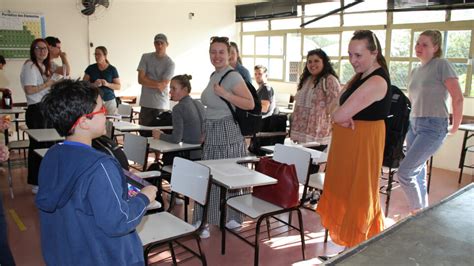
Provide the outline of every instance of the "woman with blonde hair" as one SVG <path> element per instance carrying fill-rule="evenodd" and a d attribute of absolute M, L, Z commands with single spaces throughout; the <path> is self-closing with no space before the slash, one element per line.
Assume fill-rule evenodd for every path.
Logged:
<path fill-rule="evenodd" d="M 401 186 L 405 193 L 411 212 L 414 213 L 428 206 L 428 198 L 426 182 L 426 161 L 437 151 L 444 141 L 448 132 L 454 134 L 462 121 L 463 97 L 457 76 L 451 64 L 445 59 L 441 58 L 442 52 L 442 34 L 436 30 L 426 30 L 420 34 L 415 46 L 416 57 L 421 60 L 421 65 L 413 69 L 409 77 L 408 88 L 409 96 L 412 106 L 409 129 L 406 136 L 407 152 L 399 167 L 397 174 Z M 451 101 L 453 117 L 453 124 L 448 128 L 449 123 L 448 96 L 451 96 Z"/>

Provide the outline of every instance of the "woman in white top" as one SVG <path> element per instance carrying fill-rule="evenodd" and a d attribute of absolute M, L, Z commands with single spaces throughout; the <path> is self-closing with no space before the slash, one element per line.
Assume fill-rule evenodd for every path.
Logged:
<path fill-rule="evenodd" d="M 26 60 L 22 68 L 20 76 L 21 84 L 26 96 L 28 108 L 25 115 L 27 127 L 30 129 L 46 128 L 41 111 L 40 103 L 44 95 L 46 95 L 49 91 L 51 86 L 55 82 L 52 77 L 48 47 L 46 41 L 43 39 L 35 39 L 32 43 L 30 49 L 30 58 Z M 32 139 L 30 139 L 30 143 L 28 155 L 28 183 L 33 185 L 32 192 L 36 194 L 38 187 L 38 175 L 41 159 L 34 151 L 35 149 L 47 147 L 49 143 L 39 143 Z"/>
<path fill-rule="evenodd" d="M 454 134 L 462 121 L 463 97 L 456 73 L 450 63 L 445 59 L 441 58 L 442 52 L 442 34 L 436 30 L 428 30 L 421 33 L 416 43 L 415 49 L 416 55 L 421 60 L 421 65 L 412 70 L 409 80 L 408 87 L 409 97 L 412 104 L 409 129 L 406 137 L 407 149 L 406 155 L 399 167 L 398 178 L 407 198 L 412 214 L 428 206 L 428 198 L 426 182 L 426 161 L 437 151 L 444 141 L 448 132 Z M 452 115 L 452 124 L 449 128 L 448 95 L 451 95 Z"/>

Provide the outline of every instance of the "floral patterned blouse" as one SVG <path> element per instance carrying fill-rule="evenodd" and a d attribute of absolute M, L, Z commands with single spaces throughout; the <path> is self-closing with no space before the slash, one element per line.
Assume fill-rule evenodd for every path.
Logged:
<path fill-rule="evenodd" d="M 312 75 L 307 78 L 302 87 L 295 95 L 295 106 L 292 116 L 290 136 L 291 140 L 299 143 L 314 142 L 318 142 L 321 144 L 326 145 L 330 143 L 332 129 L 330 116 L 328 108 L 338 97 L 341 90 L 341 88 L 337 78 L 332 75 L 328 75 L 320 80 L 315 88 Z"/>

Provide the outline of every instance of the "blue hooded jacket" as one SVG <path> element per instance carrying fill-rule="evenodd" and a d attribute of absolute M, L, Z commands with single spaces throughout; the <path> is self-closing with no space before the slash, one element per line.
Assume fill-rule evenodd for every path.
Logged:
<path fill-rule="evenodd" d="M 76 142 L 65 141 L 50 148 L 42 161 L 39 174 L 39 189 L 36 199 L 36 204 L 40 211 L 41 241 L 43 257 L 47 265 L 144 265 L 142 244 L 135 230 L 146 210 L 149 201 L 147 197 L 140 193 L 136 197 L 129 198 L 125 176 L 118 162 L 112 157 L 98 151 L 87 145 Z"/>

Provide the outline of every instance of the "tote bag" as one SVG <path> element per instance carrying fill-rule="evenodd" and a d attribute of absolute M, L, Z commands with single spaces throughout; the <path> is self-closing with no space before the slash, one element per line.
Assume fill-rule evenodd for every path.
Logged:
<path fill-rule="evenodd" d="M 283 208 L 289 208 L 297 206 L 299 201 L 299 196 L 298 191 L 299 185 L 295 166 L 275 161 L 269 158 L 262 157 L 256 167 L 257 171 L 274 178 L 278 180 L 277 184 L 254 187 L 252 195 L 256 197 L 274 204 Z"/>

